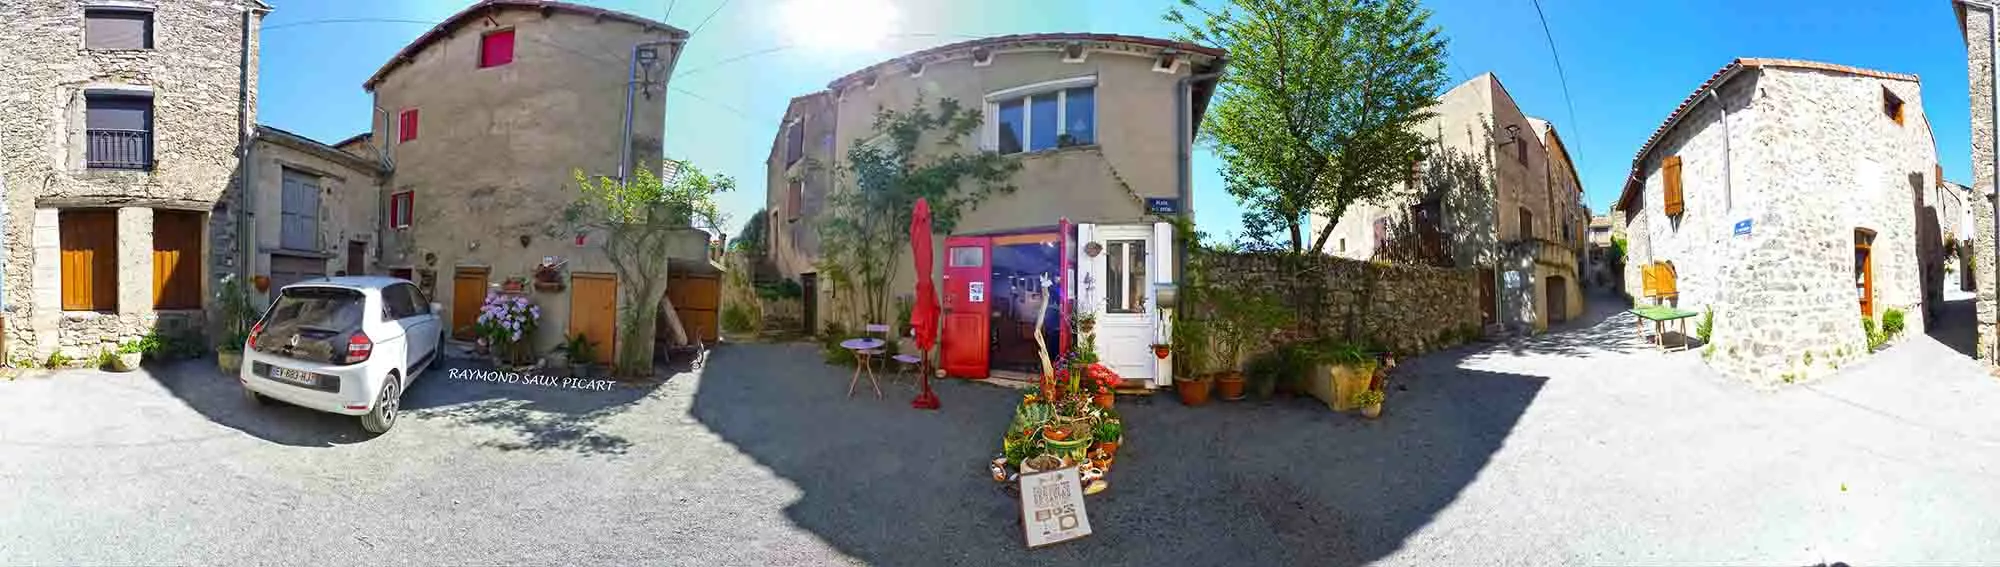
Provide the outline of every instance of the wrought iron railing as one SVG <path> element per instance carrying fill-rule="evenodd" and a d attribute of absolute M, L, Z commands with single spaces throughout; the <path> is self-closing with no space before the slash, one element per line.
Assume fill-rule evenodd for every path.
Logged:
<path fill-rule="evenodd" d="M 108 169 L 129 169 L 146 170 L 152 167 L 151 131 L 141 130 L 100 129 L 87 129 L 87 164 L 89 168 Z"/>

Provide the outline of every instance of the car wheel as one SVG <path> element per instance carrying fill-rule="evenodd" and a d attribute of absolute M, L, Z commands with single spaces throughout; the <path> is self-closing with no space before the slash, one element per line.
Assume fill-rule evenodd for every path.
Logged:
<path fill-rule="evenodd" d="M 242 391 L 245 399 L 252 405 L 265 405 L 267 400 L 264 396 L 247 387 L 243 387 Z"/>
<path fill-rule="evenodd" d="M 383 388 L 373 410 L 360 418 L 362 427 L 369 432 L 378 434 L 385 433 L 393 427 L 399 415 L 399 410 L 401 390 L 400 385 L 401 379 L 392 373 Z"/>

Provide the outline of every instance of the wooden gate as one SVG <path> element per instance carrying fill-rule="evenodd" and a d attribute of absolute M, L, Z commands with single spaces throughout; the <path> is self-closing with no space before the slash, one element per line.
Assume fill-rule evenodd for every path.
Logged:
<path fill-rule="evenodd" d="M 569 337 L 580 333 L 593 343 L 592 360 L 600 364 L 611 363 L 616 343 L 617 292 L 618 282 L 614 274 L 576 272 L 571 274 Z"/>
<path fill-rule="evenodd" d="M 1493 269 L 1481 267 L 1478 271 L 1478 291 L 1483 324 L 1490 325 L 1496 323 L 1497 310 L 1495 273 Z"/>
<path fill-rule="evenodd" d="M 718 319 L 721 291 L 720 274 L 696 274 L 676 272 L 669 275 L 666 294 L 690 339 L 698 339 L 707 345 L 719 341 Z M 656 329 L 656 338 L 671 339 L 671 334 L 665 325 L 666 321 L 662 319 Z"/>
<path fill-rule="evenodd" d="M 474 338 L 473 327 L 476 323 L 480 308 L 483 304 L 487 288 L 488 269 L 481 267 L 460 267 L 455 271 L 452 288 L 451 336 L 460 340 L 470 340 Z"/>

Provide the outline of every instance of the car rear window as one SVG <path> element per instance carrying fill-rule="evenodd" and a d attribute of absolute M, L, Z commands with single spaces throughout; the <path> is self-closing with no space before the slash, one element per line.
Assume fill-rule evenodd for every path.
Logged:
<path fill-rule="evenodd" d="M 266 321 L 267 326 L 274 327 L 282 326 L 295 328 L 337 332 L 358 327 L 361 323 L 365 307 L 365 298 L 360 292 L 348 289 L 320 287 L 286 288 L 273 307 Z"/>

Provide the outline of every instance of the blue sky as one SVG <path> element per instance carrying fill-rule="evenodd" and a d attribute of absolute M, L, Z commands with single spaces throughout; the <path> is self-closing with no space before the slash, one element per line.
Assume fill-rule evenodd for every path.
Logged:
<path fill-rule="evenodd" d="M 1424 2 L 1451 41 L 1453 81 L 1494 71 L 1526 113 L 1553 121 L 1572 151 L 1592 210 L 1602 213 L 1617 196 L 1635 151 L 1678 103 L 1712 73 L 1735 57 L 1800 58 L 1919 75 L 1947 179 L 1969 181 L 1968 102 L 1964 44 L 1948 0 L 1914 2 L 1863 0 L 1766 1 L 1694 0 L 1642 4 L 1597 0 L 1541 0 L 1567 82 L 1568 100 L 1531 0 L 1433 0 Z M 733 228 L 762 205 L 764 161 L 788 98 L 823 88 L 830 79 L 901 53 L 978 36 L 1051 31 L 1080 31 L 1166 36 L 1176 30 L 1158 17 L 1174 0 L 1018 0 L 1004 3 L 963 0 L 822 0 L 842 6 L 829 16 L 800 17 L 792 0 L 575 0 L 581 3 L 640 14 L 695 32 L 668 93 L 666 152 L 737 179 L 743 186 L 722 201 Z M 403 45 L 473 0 L 267 0 L 277 8 L 264 22 L 259 121 L 330 143 L 368 129 L 372 101 L 360 84 Z M 1216 159 L 1199 150 L 1194 163 L 1196 221 L 1212 233 L 1238 231 L 1240 210 L 1221 188 Z M 872 45 L 832 45 L 813 35 L 815 30 L 849 30 L 886 21 L 885 35 Z"/>

